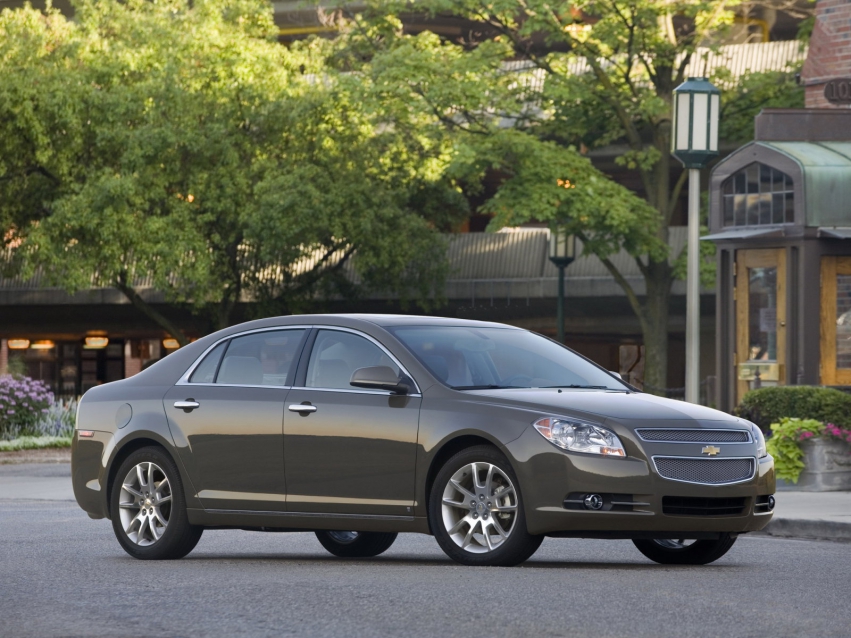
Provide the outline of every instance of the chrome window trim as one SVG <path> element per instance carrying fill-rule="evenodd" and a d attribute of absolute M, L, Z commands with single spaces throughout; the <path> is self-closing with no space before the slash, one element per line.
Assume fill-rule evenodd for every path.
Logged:
<path fill-rule="evenodd" d="M 191 383 L 189 379 L 195 370 L 212 350 L 225 341 L 252 334 L 264 332 L 301 329 L 309 330 L 314 328 L 318 330 L 326 329 L 351 333 L 364 338 L 376 345 L 387 355 L 414 384 L 415 391 L 403 396 L 421 397 L 421 391 L 415 379 L 402 364 L 386 347 L 371 336 L 357 330 L 344 327 L 323 325 L 299 325 L 279 326 L 255 329 L 230 335 L 223 337 L 212 344 L 200 355 L 175 384 L 180 386 L 201 387 L 225 387 L 287 389 L 326 391 L 332 391 L 348 393 L 397 396 L 388 391 L 363 390 L 292 386 L 232 384 L 204 383 Z"/>
<path fill-rule="evenodd" d="M 371 342 L 384 352 L 414 384 L 415 392 L 409 393 L 405 395 L 395 395 L 388 391 L 358 390 L 312 387 L 307 386 L 294 388 L 292 389 L 330 391 L 354 393 L 378 394 L 390 396 L 421 396 L 421 391 L 415 379 L 395 356 L 382 344 L 371 336 L 357 330 L 344 327 L 321 325 L 314 325 L 317 331 L 326 330 L 345 332 L 360 336 Z M 315 339 L 310 349 L 315 348 Z M 307 363 L 309 367 L 310 360 L 308 359 Z"/>
<path fill-rule="evenodd" d="M 724 486 L 747 482 L 752 480 L 756 476 L 756 472 L 758 468 L 758 461 L 755 456 L 713 458 L 694 456 L 679 456 L 660 454 L 651 457 L 657 475 L 662 479 L 689 484 L 705 485 L 710 486 Z M 746 478 L 728 482 L 720 483 L 708 483 L 696 481 L 687 481 L 680 479 L 669 478 L 662 475 L 659 471 L 656 462 L 657 458 L 662 459 L 675 459 L 698 460 L 708 462 L 727 460 L 753 460 L 751 476 Z"/>
<path fill-rule="evenodd" d="M 190 383 L 189 379 L 195 370 L 209 353 L 216 347 L 225 341 L 247 335 L 263 332 L 277 331 L 298 329 L 309 330 L 315 326 L 310 325 L 298 325 L 269 327 L 250 330 L 244 332 L 236 333 L 221 338 L 207 348 L 195 361 L 180 378 L 174 385 L 197 387 L 244 387 L 288 389 L 293 386 L 261 385 L 224 384 L 208 383 Z"/>
<path fill-rule="evenodd" d="M 693 441 L 663 440 L 645 439 L 640 433 L 640 431 L 648 430 L 657 431 L 674 431 L 691 430 L 687 428 L 638 427 L 633 430 L 639 439 L 645 442 L 666 444 L 670 443 L 679 444 L 689 444 L 700 445 L 704 444 L 733 445 L 745 445 L 754 443 L 753 437 L 750 431 L 746 430 L 727 428 L 696 428 L 692 430 L 698 432 L 745 432 L 748 437 L 747 441 L 728 442 L 724 441 Z"/>
<path fill-rule="evenodd" d="M 352 394 L 362 394 L 384 396 L 390 396 L 419 397 L 423 396 L 418 392 L 414 392 L 402 395 L 383 390 L 369 390 L 351 389 L 327 388 L 300 386 L 293 386 L 288 389 L 295 391 L 307 391 L 330 392 L 334 392 Z"/>

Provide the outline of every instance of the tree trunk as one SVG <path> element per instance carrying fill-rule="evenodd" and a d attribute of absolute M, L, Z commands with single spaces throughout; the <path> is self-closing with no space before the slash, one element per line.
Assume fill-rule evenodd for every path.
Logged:
<path fill-rule="evenodd" d="M 646 390 L 654 394 L 664 394 L 663 390 L 668 387 L 668 329 L 670 293 L 672 280 L 671 267 L 667 262 L 650 262 L 645 279 L 647 293 L 644 305 L 644 312 L 646 319 L 643 332 L 643 337 L 645 348 L 645 372 L 644 381 Z"/>
<path fill-rule="evenodd" d="M 646 292 L 644 311 L 643 337 L 645 348 L 645 389 L 655 394 L 664 395 L 664 389 L 668 387 L 669 306 L 673 274 L 669 259 L 667 259 L 659 262 L 649 261 L 644 273 Z M 651 182 L 647 191 L 648 202 L 658 211 L 660 222 L 657 234 L 664 243 L 669 245 L 669 228 L 672 203 L 670 176 L 671 160 L 670 149 L 670 124 L 666 119 L 653 129 L 653 143 L 660 155 L 650 174 Z M 656 87 L 660 95 L 670 106 L 671 102 L 670 86 Z"/>

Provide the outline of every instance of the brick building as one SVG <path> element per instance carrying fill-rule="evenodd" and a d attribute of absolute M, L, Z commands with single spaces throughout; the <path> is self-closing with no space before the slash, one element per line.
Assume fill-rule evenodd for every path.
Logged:
<path fill-rule="evenodd" d="M 836 108 L 838 104 L 828 101 L 828 95 L 842 102 L 841 106 L 851 107 L 851 0 L 820 0 L 816 6 L 816 18 L 811 38 L 809 54 L 801 73 L 802 81 L 806 87 L 806 108 Z"/>

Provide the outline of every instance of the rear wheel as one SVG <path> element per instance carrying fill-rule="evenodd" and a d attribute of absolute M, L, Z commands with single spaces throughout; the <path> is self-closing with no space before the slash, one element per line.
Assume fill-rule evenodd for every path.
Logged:
<path fill-rule="evenodd" d="M 124 550 L 135 558 L 146 560 L 178 559 L 188 554 L 198 544 L 204 528 L 189 524 L 182 482 L 178 470 L 171 457 L 158 447 L 146 447 L 132 453 L 119 467 L 112 489 L 110 504 L 111 518 L 115 535 Z"/>
<path fill-rule="evenodd" d="M 388 549 L 393 544 L 397 537 L 397 533 L 364 532 L 350 531 L 315 531 L 316 537 L 326 550 L 336 556 L 343 558 L 365 558 L 379 555 Z"/>
<path fill-rule="evenodd" d="M 716 561 L 728 552 L 735 542 L 737 537 L 731 534 L 722 534 L 720 538 L 715 540 L 633 539 L 633 543 L 642 554 L 651 560 L 661 564 L 681 564 L 702 565 Z"/>
<path fill-rule="evenodd" d="M 526 528 L 525 514 L 522 506 L 519 482 L 507 458 L 492 446 L 475 446 L 457 453 L 438 472 L 430 495 L 428 513 L 431 530 L 442 549 L 451 558 L 460 564 L 479 566 L 512 566 L 525 562 L 542 544 L 543 536 L 529 534 Z"/>

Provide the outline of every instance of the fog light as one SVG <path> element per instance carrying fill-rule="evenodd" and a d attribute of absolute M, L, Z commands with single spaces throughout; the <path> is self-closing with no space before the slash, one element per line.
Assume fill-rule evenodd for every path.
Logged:
<path fill-rule="evenodd" d="M 587 509 L 599 510 L 603 507 L 604 503 L 602 496 L 598 494 L 588 494 L 584 500 L 584 504 Z"/>
<path fill-rule="evenodd" d="M 773 511 L 775 507 L 776 501 L 774 496 L 773 495 L 769 495 L 767 501 L 767 507 L 769 511 Z"/>

